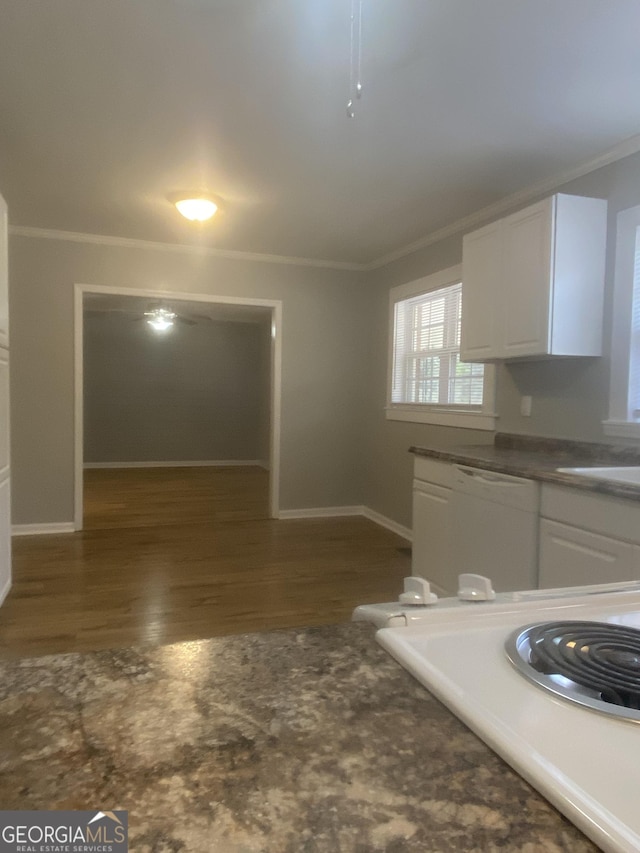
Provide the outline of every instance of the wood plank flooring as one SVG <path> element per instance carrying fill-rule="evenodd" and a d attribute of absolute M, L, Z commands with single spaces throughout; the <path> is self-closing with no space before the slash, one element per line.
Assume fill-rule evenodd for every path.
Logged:
<path fill-rule="evenodd" d="M 406 541 L 361 517 L 272 521 L 267 516 L 268 474 L 259 468 L 102 469 L 85 472 L 85 531 L 75 534 L 17 537 L 13 540 L 13 588 L 0 612 L 0 657 L 6 658 L 188 640 L 249 631 L 335 623 L 347 620 L 356 604 L 394 599 L 410 566 Z"/>
<path fill-rule="evenodd" d="M 268 499 L 269 477 L 267 470 L 251 466 L 238 467 L 86 469 L 84 475 L 84 530 L 203 524 L 235 520 L 268 519 Z"/>

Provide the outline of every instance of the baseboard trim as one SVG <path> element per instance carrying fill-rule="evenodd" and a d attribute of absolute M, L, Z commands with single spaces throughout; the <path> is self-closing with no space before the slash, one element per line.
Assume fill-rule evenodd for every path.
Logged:
<path fill-rule="evenodd" d="M 9 577 L 0 591 L 0 606 L 3 604 L 10 590 L 12 585 L 12 581 L 11 577 Z"/>
<path fill-rule="evenodd" d="M 260 467 L 264 468 L 265 464 L 264 460 L 246 460 L 212 460 L 194 461 L 190 460 L 186 461 L 151 461 L 129 462 L 102 462 L 92 463 L 90 462 L 82 464 L 84 469 L 111 469 L 134 468 L 162 468 L 185 467 L 234 467 L 243 466 Z"/>
<path fill-rule="evenodd" d="M 362 514 L 367 518 L 377 524 L 395 533 L 410 542 L 412 542 L 412 530 L 377 512 L 365 506 Z"/>
<path fill-rule="evenodd" d="M 412 541 L 412 531 L 389 518 L 363 505 L 322 507 L 281 510 L 278 514 L 278 520 L 358 516 L 362 516 L 400 536 L 410 542 Z M 37 535 L 51 535 L 76 532 L 73 522 L 64 522 L 62 523 L 24 524 L 12 525 L 12 536 Z"/>
<path fill-rule="evenodd" d="M 336 506 L 332 507 L 320 507 L 285 510 L 279 510 L 278 517 L 280 520 L 314 518 L 320 518 L 346 516 L 357 516 L 363 514 L 364 506 Z"/>
<path fill-rule="evenodd" d="M 62 523 L 22 524 L 12 525 L 12 536 L 37 535 L 46 535 L 66 533 L 72 533 L 76 531 L 73 522 L 66 522 Z"/>
<path fill-rule="evenodd" d="M 278 518 L 283 520 L 288 519 L 321 518 L 347 516 L 363 516 L 373 522 L 395 533 L 410 542 L 412 541 L 412 531 L 389 518 L 363 505 L 356 505 L 352 506 L 345 506 L 323 507 L 283 510 L 279 512 Z"/>

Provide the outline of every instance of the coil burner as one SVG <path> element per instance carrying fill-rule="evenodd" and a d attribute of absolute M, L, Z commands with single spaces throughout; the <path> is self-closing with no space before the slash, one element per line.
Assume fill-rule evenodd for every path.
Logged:
<path fill-rule="evenodd" d="M 562 621 L 541 623 L 518 629 L 509 636 L 505 644 L 508 660 L 529 680 L 558 696 L 602 713 L 640 723 L 640 630 L 617 624 L 586 621 Z"/>

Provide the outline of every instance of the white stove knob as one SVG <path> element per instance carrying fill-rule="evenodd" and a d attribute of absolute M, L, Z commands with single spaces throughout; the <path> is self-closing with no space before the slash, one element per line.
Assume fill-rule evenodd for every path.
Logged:
<path fill-rule="evenodd" d="M 411 576 L 404 579 L 404 591 L 399 597 L 400 604 L 405 605 L 423 606 L 437 603 L 437 595 L 431 592 L 429 582 L 420 577 Z"/>
<path fill-rule="evenodd" d="M 492 587 L 492 583 L 489 578 L 475 574 L 460 574 L 458 578 L 459 583 L 458 598 L 464 601 L 490 601 L 495 599 L 495 592 Z"/>

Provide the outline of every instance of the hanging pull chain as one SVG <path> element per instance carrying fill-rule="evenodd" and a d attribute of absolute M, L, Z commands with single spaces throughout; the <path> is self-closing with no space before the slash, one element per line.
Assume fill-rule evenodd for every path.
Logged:
<path fill-rule="evenodd" d="M 362 0 L 351 0 L 350 33 L 350 64 L 349 97 L 346 109 L 349 118 L 355 118 L 355 101 L 361 98 L 362 92 L 361 69 L 362 31 Z"/>

